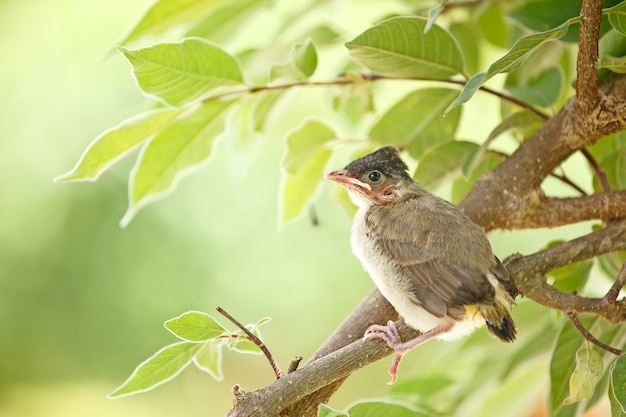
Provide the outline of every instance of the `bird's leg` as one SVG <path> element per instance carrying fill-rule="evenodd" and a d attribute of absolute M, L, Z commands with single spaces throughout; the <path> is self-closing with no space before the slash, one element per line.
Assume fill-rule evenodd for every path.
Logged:
<path fill-rule="evenodd" d="M 397 371 L 401 360 L 406 353 L 421 344 L 444 333 L 449 332 L 455 326 L 452 324 L 443 324 L 423 333 L 412 339 L 405 342 L 401 341 L 396 325 L 393 321 L 388 321 L 387 326 L 379 325 L 372 325 L 367 329 L 364 337 L 367 339 L 374 339 L 379 338 L 384 340 L 396 353 L 388 372 L 393 377 L 389 384 L 395 383 L 397 376 Z"/>

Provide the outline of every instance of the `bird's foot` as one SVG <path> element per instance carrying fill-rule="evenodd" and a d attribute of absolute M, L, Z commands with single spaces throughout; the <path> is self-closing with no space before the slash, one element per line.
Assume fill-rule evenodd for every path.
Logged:
<path fill-rule="evenodd" d="M 403 345 L 396 326 L 393 321 L 388 321 L 387 326 L 379 325 L 371 325 L 366 331 L 364 337 L 366 339 L 383 339 L 396 353 L 396 354 L 388 371 L 392 378 L 392 379 L 388 384 L 394 384 L 397 379 L 397 371 L 401 360 L 406 352 L 411 349 L 407 349 Z"/>

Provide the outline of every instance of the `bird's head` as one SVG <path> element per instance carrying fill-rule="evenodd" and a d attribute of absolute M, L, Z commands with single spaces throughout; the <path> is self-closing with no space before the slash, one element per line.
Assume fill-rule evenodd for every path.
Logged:
<path fill-rule="evenodd" d="M 402 187 L 413 182 L 407 171 L 408 167 L 399 156 L 399 150 L 392 146 L 385 146 L 350 163 L 342 170 L 329 172 L 325 175 L 326 179 L 339 183 L 345 187 L 352 201 L 360 207 L 368 207 L 374 205 L 389 204 L 402 195 Z"/>

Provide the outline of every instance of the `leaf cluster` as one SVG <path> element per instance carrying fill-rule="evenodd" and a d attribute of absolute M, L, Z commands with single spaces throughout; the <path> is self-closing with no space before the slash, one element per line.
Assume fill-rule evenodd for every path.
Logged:
<path fill-rule="evenodd" d="M 157 0 L 116 48 L 130 65 L 139 89 L 151 100 L 150 110 L 127 119 L 95 138 L 70 172 L 58 177 L 57 181 L 94 181 L 117 162 L 139 149 L 128 181 L 129 207 L 120 224 L 127 225 L 142 207 L 171 193 L 182 178 L 203 165 L 211 156 L 217 140 L 233 141 L 244 152 L 264 139 L 272 138 L 277 117 L 285 128 L 277 135 L 284 143 L 281 164 L 280 220 L 284 225 L 308 212 L 319 197 L 321 178 L 333 158 L 354 158 L 382 145 L 398 145 L 415 163 L 414 178 L 432 190 L 449 184 L 453 201 L 461 201 L 479 181 L 504 162 L 558 115 L 557 111 L 568 107 L 582 73 L 573 65 L 582 22 L 580 15 L 582 1 L 540 0 L 457 2 L 447 1 L 389 2 L 388 7 L 368 15 L 354 4 L 329 17 L 330 1 L 297 2 L 283 9 L 268 0 Z M 614 417 L 625 415 L 624 361 L 591 346 L 569 324 L 551 334 L 539 332 L 522 343 L 502 376 L 518 375 L 518 382 L 531 377 L 515 367 L 533 357 L 552 352 L 550 410 L 554 416 L 579 416 L 608 391 Z M 241 332 L 229 332 L 205 313 L 189 312 L 165 324 L 180 341 L 164 348 L 140 365 L 112 397 L 148 390 L 172 378 L 192 362 L 219 380 L 221 347 L 242 351 L 257 349 Z M 400 401 L 358 402 L 342 412 L 322 405 L 318 415 L 429 415 L 452 414 L 472 401 L 471 384 L 458 388 L 452 375 L 435 374 L 410 381 L 410 389 L 389 393 Z M 626 182 L 626 135 L 623 128 L 614 128 L 588 148 L 585 169 L 594 182 L 580 185 L 561 168 L 551 171 L 551 177 L 565 185 L 568 195 L 595 198 L 624 190 Z M 597 81 L 607 84 L 626 71 L 626 1 L 604 1 L 598 35 Z M 565 202 L 547 199 L 537 190 L 535 206 L 525 207 L 523 221 L 496 225 L 508 228 L 533 228 L 562 225 L 592 219 L 607 221 L 624 217 L 624 206 L 613 202 L 615 215 L 595 214 L 573 220 L 565 214 L 555 220 L 539 210 L 540 204 Z M 460 132 L 478 92 L 498 99 L 498 119 L 483 136 L 467 137 Z M 594 262 L 586 261 L 550 271 L 551 286 L 563 292 L 585 291 Z M 626 333 L 623 325 L 609 325 L 597 318 L 583 322 L 589 331 L 605 342 L 623 346 Z M 596 264 L 613 278 L 626 258 L 623 252 L 603 254 Z M 476 376 L 487 383 L 493 355 L 476 355 Z M 485 401 L 484 414 L 497 399 Z M 534 219 L 531 213 L 540 213 L 544 222 Z M 596 78 L 582 81 L 597 87 Z M 255 332 L 262 321 L 247 328 Z M 406 392 L 418 390 L 418 399 Z M 441 409 L 443 400 L 452 408 Z"/>

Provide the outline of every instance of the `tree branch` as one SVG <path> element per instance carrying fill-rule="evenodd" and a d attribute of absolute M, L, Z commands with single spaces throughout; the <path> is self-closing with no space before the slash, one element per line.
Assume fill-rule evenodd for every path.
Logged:
<path fill-rule="evenodd" d="M 519 210 L 526 200 L 538 199 L 538 190 L 543 180 L 576 151 L 588 147 L 602 137 L 626 128 L 626 75 L 619 75 L 608 77 L 607 83 L 601 87 L 601 99 L 597 107 L 588 114 L 581 115 L 576 108 L 577 101 L 574 97 L 555 116 L 550 119 L 508 158 L 492 171 L 485 174 L 477 181 L 474 188 L 459 205 L 469 217 L 488 231 L 507 224 L 507 217 Z"/>
<path fill-rule="evenodd" d="M 326 390 L 338 384 L 354 371 L 392 354 L 393 350 L 380 340 L 362 340 L 362 334 L 371 323 L 380 323 L 396 314 L 390 315 L 389 305 L 375 289 L 333 335 L 302 368 L 257 391 L 240 395 L 227 417 L 260 417 L 282 415 L 313 416 L 319 403 L 327 401 L 330 395 Z M 506 265 L 521 294 L 548 307 L 570 312 L 593 312 L 613 322 L 626 320 L 626 301 L 608 300 L 604 298 L 588 298 L 560 292 L 546 283 L 544 276 L 549 271 L 569 264 L 614 251 L 626 249 L 626 220 L 580 238 L 554 246 L 526 257 L 517 257 Z M 397 324 L 403 338 L 414 336 L 417 332 L 407 327 L 401 319 Z M 374 314 L 363 314 L 369 306 L 374 308 Z M 343 338 L 340 334 L 342 330 L 349 331 Z"/>
<path fill-rule="evenodd" d="M 495 228 L 506 229 L 551 228 L 591 220 L 600 220 L 607 222 L 613 219 L 626 218 L 626 190 L 614 192 L 603 192 L 571 198 L 554 198 L 546 197 L 541 190 L 537 190 L 520 203 L 516 211 L 509 213 L 508 217 L 500 219 L 494 223 Z"/>
<path fill-rule="evenodd" d="M 599 105 L 600 97 L 597 86 L 598 75 L 597 68 L 597 64 L 599 56 L 598 47 L 600 28 L 602 17 L 602 0 L 583 0 L 581 11 L 580 33 L 578 41 L 577 70 L 576 88 L 577 106 L 582 114 L 588 114 Z"/>

